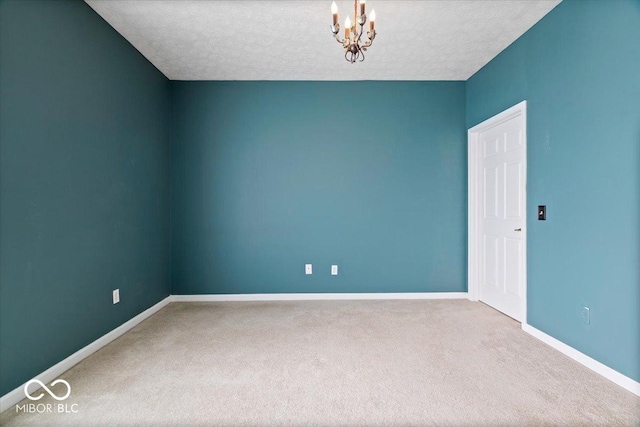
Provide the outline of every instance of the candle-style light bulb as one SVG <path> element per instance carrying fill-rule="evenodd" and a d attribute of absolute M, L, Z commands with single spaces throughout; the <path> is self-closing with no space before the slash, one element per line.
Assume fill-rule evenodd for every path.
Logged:
<path fill-rule="evenodd" d="M 365 6 L 366 0 L 360 0 L 360 15 L 365 15 Z"/>
<path fill-rule="evenodd" d="M 375 10 L 372 10 L 370 16 L 370 30 L 373 30 L 375 25 L 375 21 L 376 17 Z"/>
<path fill-rule="evenodd" d="M 345 38 L 348 39 L 350 38 L 351 27 L 352 25 L 349 16 L 347 16 L 347 18 L 345 20 Z"/>
<path fill-rule="evenodd" d="M 331 10 L 333 17 L 333 25 L 335 26 L 338 22 L 338 8 L 335 2 L 335 1 L 332 3 Z"/>

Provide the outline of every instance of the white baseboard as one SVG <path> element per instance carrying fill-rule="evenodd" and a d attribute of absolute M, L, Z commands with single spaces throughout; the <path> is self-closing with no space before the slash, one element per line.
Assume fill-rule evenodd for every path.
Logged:
<path fill-rule="evenodd" d="M 401 300 L 418 299 L 422 300 L 429 299 L 468 299 L 468 292 L 408 292 L 406 293 L 296 293 L 252 294 L 212 294 L 190 295 L 172 295 L 172 302 L 211 302 L 234 301 L 292 301 L 315 300 Z"/>
<path fill-rule="evenodd" d="M 172 297 L 169 296 L 158 303 L 101 337 L 35 377 L 43 383 L 48 384 L 75 365 L 87 357 L 122 335 L 164 307 L 172 301 Z M 25 383 L 0 398 L 0 412 L 3 412 L 26 398 L 24 391 Z M 37 384 L 32 383 L 29 388 L 30 395 L 39 388 Z"/>
<path fill-rule="evenodd" d="M 581 364 L 634 394 L 640 397 L 640 383 L 630 378 L 584 354 L 572 347 L 529 325 L 522 322 L 522 330 Z"/>

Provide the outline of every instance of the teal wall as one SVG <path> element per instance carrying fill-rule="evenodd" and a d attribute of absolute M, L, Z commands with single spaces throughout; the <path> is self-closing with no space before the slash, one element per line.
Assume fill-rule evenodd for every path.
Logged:
<path fill-rule="evenodd" d="M 169 295 L 169 81 L 82 1 L 1 1 L 0 11 L 0 396 L 5 394 Z M 120 288 L 121 304 L 111 305 L 111 289 Z"/>
<path fill-rule="evenodd" d="M 465 82 L 172 82 L 172 294 L 314 292 L 426 292 L 466 290 L 466 169 Z M 314 275 L 304 276 L 304 263 L 314 264 Z M 339 276 L 330 276 L 330 264 L 339 264 Z"/>
<path fill-rule="evenodd" d="M 636 380 L 640 380 L 640 4 L 638 0 L 599 1 L 579 1 L 565 0 L 540 22 L 467 81 L 467 126 L 472 126 L 522 100 L 528 100 L 528 320 L 530 324 L 603 363 Z M 581 323 L 580 305 L 591 307 L 591 325 Z M 536 221 L 537 204 L 547 204 L 547 222 Z"/>

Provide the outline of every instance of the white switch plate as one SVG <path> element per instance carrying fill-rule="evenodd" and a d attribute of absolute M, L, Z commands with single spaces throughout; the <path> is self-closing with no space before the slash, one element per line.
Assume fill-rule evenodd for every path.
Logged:
<path fill-rule="evenodd" d="M 312 264 L 305 264 L 305 274 L 307 275 L 311 275 L 312 273 Z"/>
<path fill-rule="evenodd" d="M 115 289 L 114 291 L 113 289 L 113 304 L 115 304 L 119 303 L 120 299 L 119 293 L 119 289 Z"/>
<path fill-rule="evenodd" d="M 332 265 L 331 268 L 331 275 L 338 275 L 338 265 Z"/>

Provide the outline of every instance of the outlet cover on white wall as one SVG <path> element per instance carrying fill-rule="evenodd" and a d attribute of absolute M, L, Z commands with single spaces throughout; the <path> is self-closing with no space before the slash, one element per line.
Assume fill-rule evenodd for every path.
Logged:
<path fill-rule="evenodd" d="M 305 274 L 307 275 L 311 275 L 312 273 L 312 264 L 305 264 Z"/>
<path fill-rule="evenodd" d="M 120 299 L 119 293 L 119 289 L 115 289 L 114 291 L 113 289 L 113 304 L 115 304 L 119 303 Z"/>
<path fill-rule="evenodd" d="M 338 265 L 332 265 L 331 268 L 331 275 L 338 275 Z"/>

